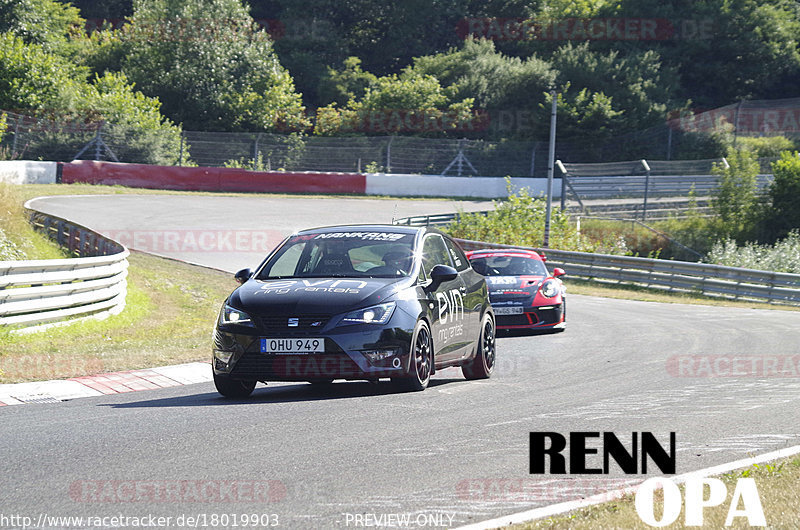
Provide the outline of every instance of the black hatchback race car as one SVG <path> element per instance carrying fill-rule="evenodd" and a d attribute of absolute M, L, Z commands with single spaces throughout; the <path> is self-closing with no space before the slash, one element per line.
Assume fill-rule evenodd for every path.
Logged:
<path fill-rule="evenodd" d="M 226 397 L 247 397 L 259 381 L 304 381 L 324 385 L 336 379 L 376 381 L 388 377 L 409 390 L 424 390 L 436 369 L 458 365 L 467 379 L 489 378 L 495 365 L 495 322 L 484 277 L 473 270 L 465 254 L 453 240 L 436 230 L 426 228 L 374 225 L 370 226 L 338 226 L 301 231 L 285 239 L 253 273 L 248 268 L 235 274 L 241 284 L 223 304 L 214 333 L 212 362 L 215 386 Z"/>

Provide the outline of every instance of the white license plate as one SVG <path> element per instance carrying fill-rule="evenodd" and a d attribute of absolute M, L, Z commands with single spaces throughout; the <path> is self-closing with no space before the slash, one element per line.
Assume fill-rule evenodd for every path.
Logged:
<path fill-rule="evenodd" d="M 320 338 L 261 338 L 261 352 L 271 354 L 301 354 L 324 353 L 324 339 Z"/>
<path fill-rule="evenodd" d="M 494 311 L 496 315 L 512 315 L 521 314 L 524 312 L 524 308 L 521 306 L 516 306 L 514 307 L 494 307 Z"/>

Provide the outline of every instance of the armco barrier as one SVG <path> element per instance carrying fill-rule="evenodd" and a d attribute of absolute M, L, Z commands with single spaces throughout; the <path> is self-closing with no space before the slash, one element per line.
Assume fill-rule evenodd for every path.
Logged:
<path fill-rule="evenodd" d="M 366 177 L 366 195 L 457 197 L 488 198 L 505 198 L 509 196 L 508 183 L 513 193 L 522 188 L 527 188 L 529 194 L 535 197 L 546 194 L 547 184 L 547 178 L 512 177 L 507 184 L 506 178 L 471 176 L 460 177 L 454 176 L 390 174 L 368 173 Z M 561 193 L 561 179 L 555 177 L 553 187 L 553 196 L 559 198 Z"/>
<path fill-rule="evenodd" d="M 570 276 L 635 284 L 666 290 L 686 292 L 696 292 L 708 295 L 792 305 L 800 305 L 800 275 L 747 269 L 709 264 L 622 256 L 519 247 L 466 240 L 458 240 L 465 250 L 473 250 L 489 248 L 525 248 L 545 252 L 549 267 L 563 267 Z"/>
<path fill-rule="evenodd" d="M 365 175 L 356 173 L 270 172 L 258 172 L 234 168 L 156 166 L 152 165 L 89 161 L 80 160 L 62 164 L 61 183 L 87 183 L 158 189 L 201 191 L 258 192 L 275 192 L 298 193 L 308 192 L 365 194 L 366 180 Z"/>
<path fill-rule="evenodd" d="M 121 312 L 125 305 L 128 249 L 81 226 L 62 219 L 33 211 L 31 220 L 35 227 L 75 254 L 81 256 L 92 256 L 69 259 L 10 261 L 0 262 L 0 326 L 13 326 L 24 332 L 35 331 L 88 318 L 100 319 Z"/>

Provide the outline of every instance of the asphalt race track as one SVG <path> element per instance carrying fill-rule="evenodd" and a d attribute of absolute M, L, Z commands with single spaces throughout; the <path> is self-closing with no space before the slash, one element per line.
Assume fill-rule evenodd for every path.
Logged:
<path fill-rule="evenodd" d="M 613 465 L 611 475 L 529 476 L 529 432 L 613 431 L 624 441 L 633 432 L 651 431 L 666 446 L 670 432 L 676 432 L 678 474 L 800 444 L 797 417 L 800 377 L 785 361 L 799 352 L 800 312 L 662 304 L 573 296 L 568 297 L 568 331 L 559 334 L 501 337 L 498 341 L 498 366 L 491 380 L 467 383 L 456 369 L 439 372 L 423 393 L 393 393 L 388 384 L 337 383 L 325 392 L 306 384 L 260 384 L 249 401 L 227 401 L 208 384 L 75 400 L 71 402 L 0 407 L 3 482 L 0 497 L 3 514 L 63 516 L 140 516 L 189 517 L 203 517 L 198 526 L 227 513 L 229 527 L 239 514 L 274 515 L 281 528 L 343 528 L 377 520 L 416 527 L 451 527 L 593 494 L 642 478 L 622 475 Z M 198 197 L 207 209 L 180 197 L 116 196 L 87 204 L 87 198 L 39 200 L 34 206 L 104 231 L 124 211 L 143 211 L 137 226 L 248 229 L 249 199 Z M 345 222 L 343 199 L 314 200 L 305 226 Z M 290 231 L 301 209 L 288 200 L 289 212 L 279 204 L 261 213 L 272 229 Z M 752 359 L 778 362 L 778 373 L 746 375 Z M 715 370 L 679 369 L 679 356 L 699 355 Z M 713 364 L 724 354 L 746 359 L 738 365 Z M 208 264 L 220 267 L 221 257 L 210 251 Z M 448 212 L 435 203 L 429 213 Z M 359 214 L 352 222 L 368 221 Z"/>
<path fill-rule="evenodd" d="M 470 201 L 346 198 L 328 199 L 297 197 L 268 197 L 248 195 L 232 196 L 196 195 L 127 195 L 66 197 L 56 196 L 31 201 L 31 206 L 50 214 L 67 218 L 117 240 L 132 248 L 234 272 L 245 267 L 253 267 L 286 236 L 297 230 L 321 226 L 343 224 L 391 223 L 393 219 L 415 216 L 492 209 L 492 201 Z"/>

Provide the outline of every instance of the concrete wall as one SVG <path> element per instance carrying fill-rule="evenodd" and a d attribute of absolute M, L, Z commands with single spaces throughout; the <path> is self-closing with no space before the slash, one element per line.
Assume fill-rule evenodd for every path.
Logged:
<path fill-rule="evenodd" d="M 6 182 L 14 184 L 48 184 L 56 182 L 57 166 L 57 162 L 31 161 L 0 161 L 0 182 Z"/>
<path fill-rule="evenodd" d="M 158 189 L 220 191 L 352 194 L 408 196 L 503 198 L 508 196 L 506 179 L 497 177 L 466 177 L 401 174 L 374 174 L 307 172 L 256 172 L 243 169 L 203 167 L 178 167 L 91 161 L 80 160 L 61 164 L 61 182 L 100 184 Z M 0 180 L 19 184 L 56 182 L 57 162 L 6 161 L 0 163 Z M 543 178 L 515 177 L 511 179 L 512 192 L 526 187 L 532 196 L 537 197 L 546 194 L 547 180 Z M 559 198 L 561 191 L 561 178 L 555 178 L 553 188 L 553 198 Z"/>
<path fill-rule="evenodd" d="M 152 165 L 86 161 L 74 161 L 63 164 L 62 175 L 62 183 L 83 183 L 128 186 L 142 188 L 203 191 L 263 192 L 294 193 L 344 193 L 363 194 L 365 187 L 365 175 L 350 173 L 294 172 L 258 172 L 234 168 L 157 166 Z"/>

